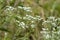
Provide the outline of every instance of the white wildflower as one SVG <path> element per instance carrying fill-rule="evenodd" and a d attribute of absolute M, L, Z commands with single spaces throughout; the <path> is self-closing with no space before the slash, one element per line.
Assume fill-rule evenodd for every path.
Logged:
<path fill-rule="evenodd" d="M 36 26 L 33 24 L 31 24 L 31 27 L 34 28 Z"/>
<path fill-rule="evenodd" d="M 20 19 L 22 19 L 22 17 L 20 16 L 16 16 Z"/>
<path fill-rule="evenodd" d="M 50 38 L 50 35 L 48 34 L 44 37 L 46 37 L 46 39 Z"/>
<path fill-rule="evenodd" d="M 23 7 L 19 6 L 18 7 L 18 8 L 23 9 Z"/>
<path fill-rule="evenodd" d="M 48 28 L 42 28 L 43 32 L 45 30 L 48 30 Z"/>
<path fill-rule="evenodd" d="M 55 17 L 51 16 L 47 18 L 50 20 L 55 21 Z"/>
<path fill-rule="evenodd" d="M 56 23 L 52 23 L 52 24 L 55 28 L 57 26 Z"/>
<path fill-rule="evenodd" d="M 34 23 L 34 21 L 31 21 L 31 23 Z"/>
<path fill-rule="evenodd" d="M 30 7 L 23 7 L 24 10 L 30 10 L 32 8 Z"/>
<path fill-rule="evenodd" d="M 7 36 L 7 33 L 5 31 L 5 36 Z"/>
<path fill-rule="evenodd" d="M 23 28 L 25 28 L 25 23 L 24 22 L 20 22 L 19 25 L 20 26 Z"/>
<path fill-rule="evenodd" d="M 16 20 L 17 23 L 20 23 L 20 21 Z"/>
<path fill-rule="evenodd" d="M 52 23 L 52 21 L 45 21 L 41 24 L 44 25 L 46 23 Z"/>
<path fill-rule="evenodd" d="M 23 19 L 28 19 L 25 17 L 23 17 Z"/>
<path fill-rule="evenodd" d="M 14 10 L 15 8 L 11 6 L 7 6 L 7 9 L 5 10 Z"/>

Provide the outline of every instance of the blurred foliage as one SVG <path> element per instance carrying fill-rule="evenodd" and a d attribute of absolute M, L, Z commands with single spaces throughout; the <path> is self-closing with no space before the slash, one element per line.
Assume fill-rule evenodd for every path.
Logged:
<path fill-rule="evenodd" d="M 59 3 L 60 5 L 60 0 L 0 0 L 0 40 L 60 40 L 60 6 Z"/>

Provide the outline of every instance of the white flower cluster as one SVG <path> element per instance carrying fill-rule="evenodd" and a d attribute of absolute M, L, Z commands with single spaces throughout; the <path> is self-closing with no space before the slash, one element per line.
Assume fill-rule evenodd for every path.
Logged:
<path fill-rule="evenodd" d="M 15 8 L 11 6 L 5 6 L 8 8 L 5 10 L 14 10 Z"/>
<path fill-rule="evenodd" d="M 28 27 L 29 26 L 26 26 L 30 24 L 25 24 L 24 21 L 23 22 L 19 21 L 22 20 L 27 20 L 27 21 L 31 23 L 30 25 L 33 29 L 36 25 L 36 23 L 35 22 L 40 20 L 43 19 L 39 16 L 35 16 L 35 17 L 27 14 L 23 17 L 19 16 L 16 17 L 19 19 L 21 19 L 19 20 L 16 20 L 16 21 L 19 25 L 20 26 L 24 28 L 24 27 Z"/>
<path fill-rule="evenodd" d="M 51 16 L 49 17 L 48 18 L 48 19 L 43 22 L 42 25 L 47 24 L 51 24 L 51 26 L 56 27 L 58 25 L 56 23 L 58 19 L 54 18 L 56 17 Z"/>
<path fill-rule="evenodd" d="M 28 12 L 32 12 L 31 7 L 24 7 L 18 6 L 18 8 L 22 9 Z"/>
<path fill-rule="evenodd" d="M 54 16 L 50 16 L 50 18 L 49 16 L 47 20 L 50 21 L 57 21 L 57 20 Z"/>
<path fill-rule="evenodd" d="M 18 6 L 17 8 L 25 10 L 27 12 L 32 12 L 32 11 L 31 7 L 24 7 Z M 6 6 L 6 10 L 10 11 L 9 10 L 11 11 L 17 9 L 11 6 Z"/>
<path fill-rule="evenodd" d="M 50 37 L 52 40 L 55 40 L 54 38 L 57 37 L 57 39 L 60 39 L 60 38 L 59 38 L 60 36 L 57 37 L 57 35 L 60 35 L 60 25 L 57 24 L 60 24 L 60 18 L 56 18 L 52 16 L 49 17 L 49 16 L 47 20 L 44 21 L 42 24 L 42 25 L 45 25 L 45 28 L 42 28 L 43 31 L 40 32 L 40 33 L 43 33 L 43 37 L 47 40 L 49 40 Z M 49 24 L 51 24 L 49 25 Z M 47 29 L 47 28 L 49 28 Z M 51 28 L 53 28 L 51 29 Z M 46 24 L 46 25 L 45 24 Z M 47 26 L 47 27 L 46 26 Z M 50 29 L 50 30 L 49 30 Z"/>
<path fill-rule="evenodd" d="M 20 26 L 23 28 L 25 28 L 25 23 L 24 22 L 20 22 L 19 25 Z"/>
<path fill-rule="evenodd" d="M 34 17 L 30 15 L 25 15 L 27 16 L 23 17 L 23 19 L 32 20 L 38 20 L 36 21 L 40 20 L 44 19 L 39 16 L 36 16 Z"/>

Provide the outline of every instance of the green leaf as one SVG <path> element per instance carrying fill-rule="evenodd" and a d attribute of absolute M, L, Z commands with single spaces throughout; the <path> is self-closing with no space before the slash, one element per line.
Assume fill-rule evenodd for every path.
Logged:
<path fill-rule="evenodd" d="M 10 32 L 10 31 L 4 28 L 0 28 L 1 31 Z"/>

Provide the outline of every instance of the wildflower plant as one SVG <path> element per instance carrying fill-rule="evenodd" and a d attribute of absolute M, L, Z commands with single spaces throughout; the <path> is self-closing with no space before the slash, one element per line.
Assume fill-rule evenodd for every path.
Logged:
<path fill-rule="evenodd" d="M 44 0 L 46 1 L 38 0 L 9 0 L 11 1 L 7 0 L 0 0 L 0 40 L 60 40 L 60 8 L 59 3 L 60 5 L 59 0 Z"/>

